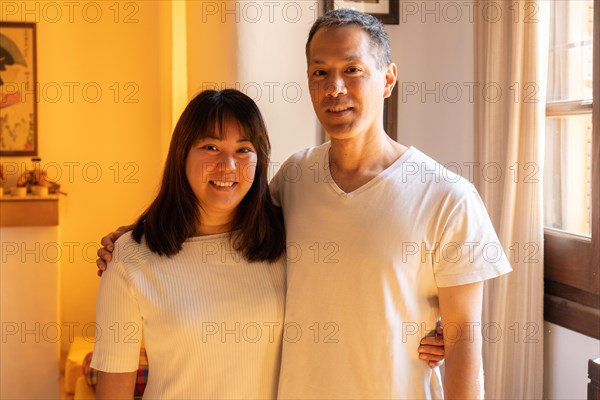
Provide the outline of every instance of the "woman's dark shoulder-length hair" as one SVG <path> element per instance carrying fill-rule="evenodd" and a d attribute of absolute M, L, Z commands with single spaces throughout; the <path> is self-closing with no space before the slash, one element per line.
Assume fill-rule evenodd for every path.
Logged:
<path fill-rule="evenodd" d="M 285 235 L 281 210 L 273 204 L 269 191 L 267 175 L 270 151 L 270 145 L 265 124 L 258 108 L 252 99 L 237 90 L 227 89 L 220 91 L 208 90 L 202 92 L 190 101 L 177 122 L 171 141 L 161 185 L 157 196 L 150 206 L 144 211 L 135 224 L 132 237 L 140 244 L 143 235 L 149 249 L 157 254 L 170 256 L 179 252 L 185 239 L 195 236 L 200 217 L 197 199 L 188 182 L 186 174 L 186 160 L 192 146 L 203 137 L 214 135 L 226 121 L 237 121 L 252 143 L 257 152 L 256 172 L 252 186 L 241 202 L 232 222 L 231 242 L 234 248 L 239 251 L 249 261 L 275 261 L 281 256 L 285 248 Z"/>

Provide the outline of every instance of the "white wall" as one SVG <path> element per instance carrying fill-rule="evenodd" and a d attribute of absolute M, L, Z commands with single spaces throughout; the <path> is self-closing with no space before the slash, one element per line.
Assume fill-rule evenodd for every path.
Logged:
<path fill-rule="evenodd" d="M 0 317 L 2 329 L 2 341 L 0 345 L 0 399 L 56 399 L 59 395 L 59 353 L 62 328 L 59 324 L 59 252 L 57 244 L 61 239 L 60 228 L 56 226 L 45 226 L 41 227 L 0 227 L 0 235 L 3 251 L 0 272 Z M 48 248 L 47 256 L 41 256 L 40 252 L 35 251 L 36 247 Z"/>
<path fill-rule="evenodd" d="M 474 81 L 474 28 L 466 12 L 462 12 L 462 17 L 453 22 L 455 18 L 441 7 L 438 2 L 430 2 L 427 9 L 434 10 L 437 3 L 439 11 L 427 15 L 424 2 L 401 2 L 401 20 L 399 25 L 385 26 L 392 42 L 392 56 L 398 67 L 399 102 L 398 117 L 398 139 L 402 144 L 415 146 L 443 164 L 455 162 L 462 166 L 464 162 L 473 161 L 474 116 L 473 111 L 473 103 L 469 98 L 468 84 Z"/>
<path fill-rule="evenodd" d="M 293 153 L 303 148 L 315 145 L 320 134 L 319 125 L 313 110 L 308 89 L 304 48 L 306 39 L 311 26 L 316 18 L 318 10 L 317 3 L 312 1 L 267 2 L 253 2 L 261 7 L 254 10 L 247 9 L 238 25 L 239 55 L 238 61 L 239 81 L 242 88 L 247 87 L 246 93 L 256 100 L 264 116 L 269 130 L 272 146 L 272 161 L 275 168 Z M 257 9 L 262 11 L 261 18 L 257 21 Z M 269 3 L 276 6 L 271 9 L 267 7 Z"/>
<path fill-rule="evenodd" d="M 273 172 L 288 157 L 296 151 L 316 144 L 318 122 L 313 112 L 307 85 L 304 45 L 308 31 L 315 19 L 318 6 L 316 2 L 308 1 L 257 1 L 241 2 L 196 2 L 188 3 L 187 11 L 188 25 L 188 84 L 190 96 L 204 89 L 237 88 L 256 101 L 265 119 L 272 145 Z"/>
<path fill-rule="evenodd" d="M 443 19 L 444 14 L 441 8 L 439 16 L 427 15 L 423 24 L 421 12 L 407 17 L 398 25 L 385 26 L 392 41 L 392 56 L 399 68 L 399 84 L 398 136 L 401 143 L 415 146 L 445 164 L 451 162 L 458 163 L 467 174 L 466 163 L 473 160 L 473 104 L 469 95 L 469 84 L 474 80 L 473 56 L 473 26 L 465 10 L 464 17 L 453 23 Z M 209 23 L 218 17 L 225 25 L 237 17 L 237 83 L 241 89 L 256 100 L 264 114 L 269 130 L 273 147 L 273 163 L 279 163 L 296 150 L 313 145 L 320 139 L 320 127 L 312 109 L 307 87 L 304 48 L 306 37 L 321 5 L 311 1 L 258 2 L 250 6 L 214 10 L 215 15 L 207 16 Z M 296 88 L 301 88 L 301 97 L 295 100 Z M 435 94 L 424 95 L 424 90 L 434 89 Z"/>
<path fill-rule="evenodd" d="M 587 377 L 588 359 L 594 359 L 600 357 L 600 341 L 548 322 L 544 323 L 544 357 L 544 399 L 587 399 L 587 385 L 589 381 Z"/>

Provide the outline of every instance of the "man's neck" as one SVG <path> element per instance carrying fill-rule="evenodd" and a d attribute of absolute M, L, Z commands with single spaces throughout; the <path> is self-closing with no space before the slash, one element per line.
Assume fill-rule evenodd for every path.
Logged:
<path fill-rule="evenodd" d="M 333 179 L 340 188 L 347 193 L 354 191 L 368 182 L 391 165 L 406 151 L 406 147 L 394 141 L 382 131 L 370 135 L 366 134 L 340 140 L 332 139 L 329 157 L 330 163 L 330 169 Z"/>

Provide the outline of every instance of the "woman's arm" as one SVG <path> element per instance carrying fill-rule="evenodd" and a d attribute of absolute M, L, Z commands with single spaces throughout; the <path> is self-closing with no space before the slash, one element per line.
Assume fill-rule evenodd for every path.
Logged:
<path fill-rule="evenodd" d="M 142 338 L 143 322 L 140 309 L 127 268 L 126 259 L 135 262 L 133 257 L 139 249 L 129 238 L 122 238 L 114 247 L 114 259 L 99 284 L 96 308 L 96 337 L 92 360 L 90 366 L 98 371 L 96 394 L 98 399 L 133 399 L 137 370 L 139 365 L 140 349 Z"/>
<path fill-rule="evenodd" d="M 134 399 L 134 393 L 137 371 L 122 373 L 111 373 L 98 371 L 96 390 L 96 400 L 109 400 Z"/>

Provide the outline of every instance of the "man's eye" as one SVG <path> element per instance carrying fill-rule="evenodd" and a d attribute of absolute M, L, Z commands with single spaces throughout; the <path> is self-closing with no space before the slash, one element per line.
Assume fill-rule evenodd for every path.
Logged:
<path fill-rule="evenodd" d="M 361 72 L 361 69 L 357 67 L 349 67 L 348 69 L 347 67 L 347 72 L 352 73 L 357 73 Z"/>
<path fill-rule="evenodd" d="M 313 76 L 324 76 L 326 74 L 325 71 L 321 70 L 317 70 L 313 72 Z"/>

